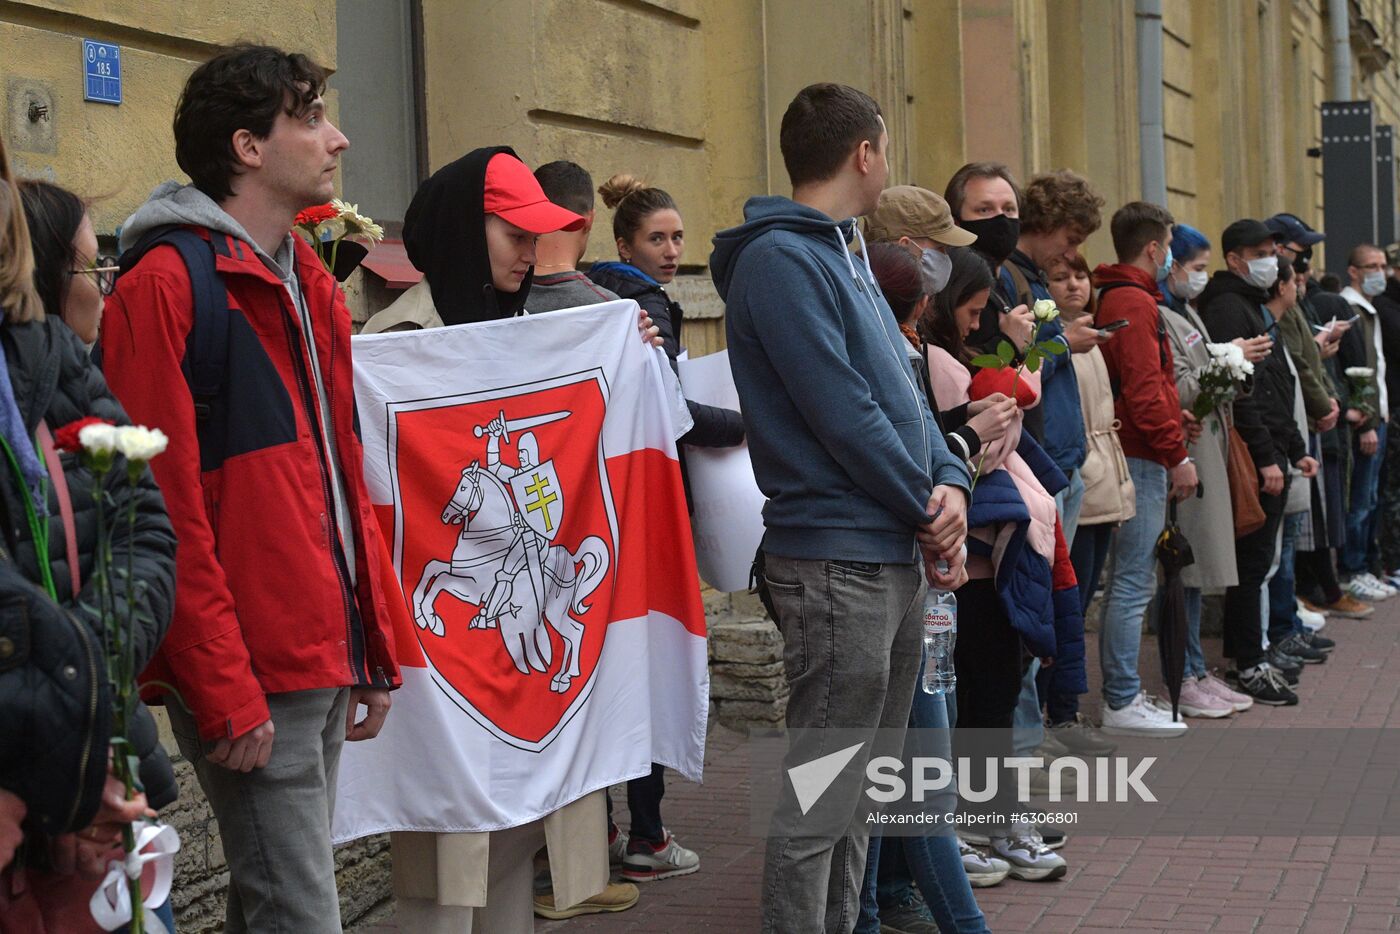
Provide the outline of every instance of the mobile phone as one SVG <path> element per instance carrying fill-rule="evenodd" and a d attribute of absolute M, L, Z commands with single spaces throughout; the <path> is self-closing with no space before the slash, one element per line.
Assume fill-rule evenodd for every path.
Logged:
<path fill-rule="evenodd" d="M 1127 319 L 1119 319 L 1098 328 L 1101 333 L 1110 333 L 1121 329 L 1128 326 L 1131 322 Z"/>

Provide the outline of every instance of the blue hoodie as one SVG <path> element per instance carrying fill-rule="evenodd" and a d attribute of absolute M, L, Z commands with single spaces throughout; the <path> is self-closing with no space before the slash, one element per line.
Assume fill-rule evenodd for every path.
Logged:
<path fill-rule="evenodd" d="M 906 350 L 907 344 L 864 261 L 846 249 L 855 232 L 854 220 L 838 221 L 782 196 L 752 197 L 745 206 L 746 223 L 716 235 L 710 263 L 718 293 L 725 300 L 728 347 L 757 482 L 766 496 L 764 550 L 775 555 L 802 559 L 908 563 L 915 559 L 915 531 L 928 520 L 925 507 L 935 483 L 969 488 L 970 477 L 965 465 L 948 451 Z"/>

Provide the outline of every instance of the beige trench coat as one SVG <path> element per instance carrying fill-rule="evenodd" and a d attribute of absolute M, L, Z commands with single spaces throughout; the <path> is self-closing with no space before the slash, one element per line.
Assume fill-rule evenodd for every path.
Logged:
<path fill-rule="evenodd" d="M 1193 549 L 1195 562 L 1183 571 L 1183 582 L 1187 588 L 1199 588 L 1208 593 L 1219 593 L 1238 583 L 1236 566 L 1233 515 L 1226 466 L 1228 454 L 1228 433 L 1221 409 L 1205 417 L 1200 438 L 1187 447 L 1195 462 L 1202 495 L 1178 503 L 1178 523 Z M 1196 375 L 1209 359 L 1207 348 L 1208 333 L 1195 311 L 1188 307 L 1185 316 L 1160 305 L 1173 353 L 1176 382 L 1182 408 L 1189 411 L 1194 404 L 1200 389 Z"/>
<path fill-rule="evenodd" d="M 1135 491 L 1118 435 L 1111 381 L 1101 351 L 1095 346 L 1090 351 L 1073 355 L 1073 361 L 1086 430 L 1086 457 L 1079 470 L 1086 488 L 1078 525 L 1119 524 L 1135 516 Z"/>

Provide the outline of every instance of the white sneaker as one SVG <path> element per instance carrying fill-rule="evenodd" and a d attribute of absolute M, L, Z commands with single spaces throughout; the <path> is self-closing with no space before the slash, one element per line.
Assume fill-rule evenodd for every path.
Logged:
<path fill-rule="evenodd" d="M 1388 599 L 1400 591 L 1369 573 L 1364 573 L 1357 575 L 1352 580 L 1360 580 L 1362 584 L 1378 594 L 1378 599 Z"/>
<path fill-rule="evenodd" d="M 1365 579 L 1368 575 L 1357 575 L 1345 584 L 1345 589 L 1350 595 L 1358 599 L 1370 602 L 1377 602 L 1387 598 L 1387 593 L 1376 586 L 1368 584 Z"/>
<path fill-rule="evenodd" d="M 1319 631 L 1325 627 L 1327 619 L 1324 614 L 1308 609 L 1299 601 L 1296 606 L 1296 612 L 1305 627 L 1313 632 Z"/>
<path fill-rule="evenodd" d="M 1163 737 L 1179 736 L 1187 731 L 1187 723 L 1173 721 L 1169 710 L 1164 711 L 1149 700 L 1145 693 L 1141 692 L 1126 706 L 1117 710 L 1105 705 L 1102 715 L 1102 730 L 1106 733 L 1122 735 L 1141 735 Z"/>
<path fill-rule="evenodd" d="M 627 852 L 629 837 L 628 833 L 614 826 L 612 830 L 608 845 L 609 863 L 613 866 L 621 866 Z"/>
<path fill-rule="evenodd" d="M 960 838 L 958 839 L 961 859 L 971 887 L 988 887 L 996 885 L 1005 879 L 1010 872 L 1010 864 L 1005 860 L 982 853 Z"/>
<path fill-rule="evenodd" d="M 1067 873 L 1067 865 L 1064 859 L 1047 847 L 1033 825 L 1020 821 L 1012 821 L 1008 834 L 991 838 L 991 849 L 992 855 L 1007 863 L 1010 877 L 1024 881 L 1037 881 L 1059 879 Z"/>
<path fill-rule="evenodd" d="M 654 881 L 692 873 L 698 870 L 700 861 L 698 854 L 679 845 L 669 831 L 666 831 L 666 840 L 658 846 L 643 840 L 630 840 L 627 852 L 624 857 L 620 874 L 624 880 L 636 883 Z"/>

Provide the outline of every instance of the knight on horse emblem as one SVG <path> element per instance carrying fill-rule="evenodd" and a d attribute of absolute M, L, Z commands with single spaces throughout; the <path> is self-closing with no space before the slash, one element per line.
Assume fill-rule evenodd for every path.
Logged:
<path fill-rule="evenodd" d="M 428 559 L 412 597 L 417 626 L 443 638 L 447 628 L 433 606 L 443 592 L 479 608 L 469 628 L 498 628 L 515 668 L 523 675 L 550 670 L 553 650 L 547 627 L 561 636 L 563 655 L 550 682 L 551 690 L 563 694 L 579 674 L 579 654 L 589 597 L 605 577 L 610 562 L 607 544 L 595 534 L 585 537 L 575 553 L 558 542 L 565 509 L 565 494 L 552 459 L 541 462 L 537 439 L 529 429 L 570 417 L 568 410 L 517 419 L 507 419 L 503 411 L 486 425 L 473 428 L 476 438 L 486 437 L 485 464 L 475 461 L 462 470 L 454 492 L 440 514 L 442 523 L 462 525 L 450 561 Z M 501 443 L 511 444 L 513 436 L 517 464 L 512 466 L 502 461 Z"/>

